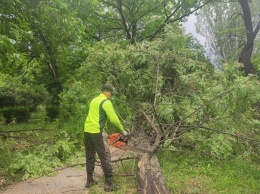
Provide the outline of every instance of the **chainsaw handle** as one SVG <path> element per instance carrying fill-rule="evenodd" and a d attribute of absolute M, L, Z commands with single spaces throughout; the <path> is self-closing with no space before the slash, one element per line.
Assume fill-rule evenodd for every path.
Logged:
<path fill-rule="evenodd" d="M 131 134 L 129 134 L 126 136 L 122 135 L 122 140 L 123 138 L 126 144 L 131 137 Z"/>

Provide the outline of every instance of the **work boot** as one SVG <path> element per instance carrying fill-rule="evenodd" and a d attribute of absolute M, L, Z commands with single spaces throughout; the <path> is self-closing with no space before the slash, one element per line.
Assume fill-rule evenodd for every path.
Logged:
<path fill-rule="evenodd" d="M 93 180 L 91 181 L 87 181 L 87 182 L 85 186 L 87 188 L 89 188 L 97 184 L 97 181 Z"/>
<path fill-rule="evenodd" d="M 87 181 L 85 187 L 88 188 L 92 186 L 97 184 L 97 181 L 94 180 L 93 175 L 88 175 L 87 177 Z"/>
<path fill-rule="evenodd" d="M 114 184 L 113 186 L 111 179 L 107 179 L 109 180 L 105 180 L 105 185 L 104 190 L 107 192 L 114 191 L 118 190 L 118 186 L 117 188 Z"/>

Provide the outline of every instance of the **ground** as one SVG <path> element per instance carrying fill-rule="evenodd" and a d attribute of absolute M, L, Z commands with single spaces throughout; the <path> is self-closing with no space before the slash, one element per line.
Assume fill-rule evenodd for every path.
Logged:
<path fill-rule="evenodd" d="M 86 177 L 85 168 L 76 168 L 68 167 L 70 168 L 65 168 L 61 170 L 54 176 L 45 176 L 35 179 L 31 179 L 12 185 L 8 186 L 5 190 L 1 191 L 0 190 L 0 194 L 86 194 L 90 192 L 84 187 L 86 182 Z M 110 147 L 112 157 L 112 161 L 123 156 L 126 152 L 126 151 L 116 148 Z M 95 179 L 100 180 L 100 182 L 103 182 L 103 173 L 102 169 L 98 166 L 96 166 L 95 171 Z M 99 184 L 102 185 L 104 184 Z"/>

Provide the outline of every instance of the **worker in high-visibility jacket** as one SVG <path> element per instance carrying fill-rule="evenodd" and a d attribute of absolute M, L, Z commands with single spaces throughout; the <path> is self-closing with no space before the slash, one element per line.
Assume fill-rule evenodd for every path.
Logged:
<path fill-rule="evenodd" d="M 110 191 L 114 191 L 118 189 L 115 185 L 112 184 L 112 174 L 111 157 L 108 144 L 106 131 L 105 133 L 104 128 L 106 125 L 107 119 L 117 128 L 119 132 L 126 136 L 128 135 L 128 132 L 124 130 L 124 128 L 115 112 L 111 101 L 110 100 L 112 95 L 116 94 L 115 88 L 110 84 L 107 83 L 102 86 L 102 93 L 91 101 L 89 107 L 89 111 L 85 122 L 84 129 L 84 140 L 86 156 L 86 166 L 87 178 L 86 187 L 88 188 L 97 183 L 93 178 L 93 174 L 95 166 L 95 156 L 97 152 L 104 172 L 105 179 L 105 183 L 104 190 L 109 192 Z"/>

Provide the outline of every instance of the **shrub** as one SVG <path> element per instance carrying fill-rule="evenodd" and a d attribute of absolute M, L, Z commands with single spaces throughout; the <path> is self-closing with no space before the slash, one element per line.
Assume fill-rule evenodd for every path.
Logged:
<path fill-rule="evenodd" d="M 13 107 L 5 107 L 1 109 L 1 112 L 3 116 L 5 119 L 5 123 L 7 124 L 11 123 L 14 117 L 14 111 Z"/>
<path fill-rule="evenodd" d="M 5 119 L 7 124 L 11 122 L 12 122 L 13 117 L 14 119 L 15 117 L 17 122 L 23 122 L 28 121 L 31 112 L 36 111 L 37 106 L 41 104 L 45 101 L 47 94 L 43 86 L 36 86 L 21 84 L 18 80 L 12 81 L 13 85 L 9 79 L 3 80 L 0 79 L 0 107 L 2 110 L 0 111 L 3 115 Z"/>
<path fill-rule="evenodd" d="M 17 106 L 15 107 L 5 107 L 1 109 L 1 112 L 3 116 L 5 119 L 5 123 L 7 124 L 11 123 L 15 118 L 15 120 L 17 123 L 26 122 L 29 120 L 31 114 L 28 107 L 22 106 Z"/>
<path fill-rule="evenodd" d="M 16 120 L 17 123 L 26 122 L 29 120 L 31 114 L 28 107 L 20 106 L 16 106 L 18 107 L 13 107 L 14 111 L 14 116 Z"/>
<path fill-rule="evenodd" d="M 48 105 L 50 106 L 46 106 L 46 114 L 47 114 L 46 116 L 49 121 L 53 121 L 58 117 L 60 110 L 59 112 L 59 107 L 54 105 Z"/>
<path fill-rule="evenodd" d="M 14 106 L 15 104 L 15 97 L 11 91 L 7 91 L 4 89 L 0 88 L 0 108 L 10 106 Z"/>

